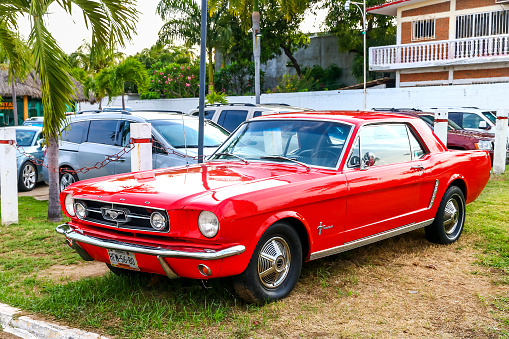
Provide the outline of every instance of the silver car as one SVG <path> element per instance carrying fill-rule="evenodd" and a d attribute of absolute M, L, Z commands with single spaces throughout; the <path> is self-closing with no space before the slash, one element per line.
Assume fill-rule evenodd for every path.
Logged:
<path fill-rule="evenodd" d="M 5 128 L 16 129 L 16 141 L 17 147 L 16 157 L 18 181 L 18 191 L 30 191 L 35 187 L 36 183 L 42 181 L 43 177 L 42 176 L 41 166 L 44 156 L 44 150 L 42 146 L 42 128 L 35 126 L 13 126 Z M 31 159 L 36 159 L 35 164 Z"/>
<path fill-rule="evenodd" d="M 68 118 L 68 125 L 62 132 L 62 139 L 59 148 L 60 190 L 64 189 L 75 181 L 131 171 L 131 155 L 122 151 L 129 149 L 130 131 L 130 123 L 151 123 L 153 144 L 153 168 L 159 168 L 183 165 L 197 162 L 196 158 L 198 151 L 198 118 L 177 113 L 146 111 L 123 111 L 121 112 L 97 112 L 78 114 Z M 207 121 L 205 125 L 204 138 L 204 155 L 210 155 L 230 134 L 224 129 L 213 122 Z M 48 169 L 43 167 L 44 180 L 48 183 Z"/>

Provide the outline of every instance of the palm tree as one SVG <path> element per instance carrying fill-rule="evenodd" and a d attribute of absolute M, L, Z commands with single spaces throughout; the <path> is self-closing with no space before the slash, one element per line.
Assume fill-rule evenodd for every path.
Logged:
<path fill-rule="evenodd" d="M 147 71 L 144 65 L 133 57 L 129 57 L 123 61 L 117 66 L 112 69 L 111 77 L 110 81 L 114 92 L 122 95 L 122 108 L 125 109 L 125 102 L 124 98 L 125 92 L 124 88 L 126 82 L 131 82 L 135 83 L 138 88 L 138 91 L 143 92 L 148 86 L 148 76 Z"/>
<path fill-rule="evenodd" d="M 45 115 L 43 130 L 43 134 L 47 149 L 48 164 L 50 168 L 58 169 L 58 140 L 65 121 L 65 112 L 67 105 L 71 104 L 72 97 L 76 90 L 70 75 L 71 70 L 67 57 L 45 25 L 45 21 L 50 14 L 48 10 L 51 4 L 58 4 L 67 14 L 72 15 L 72 6 L 78 6 L 81 10 L 87 24 L 92 29 L 92 46 L 99 46 L 110 45 L 113 41 L 124 47 L 125 41 L 131 39 L 131 33 L 135 28 L 138 13 L 134 6 L 134 0 L 1 0 L 0 5 L 0 22 L 5 23 L 4 29 L 0 29 L 0 46 L 13 55 L 10 59 L 20 54 L 15 50 L 11 50 L 9 44 L 17 28 L 17 23 L 23 16 L 30 19 L 31 29 L 28 42 L 32 49 L 36 73 L 39 79 L 42 90 L 42 99 Z M 48 219 L 52 221 L 59 221 L 62 217 L 59 201 L 58 172 L 49 170 L 49 196 Z"/>
<path fill-rule="evenodd" d="M 12 35 L 13 32 L 7 31 L 5 23 L 0 23 L 0 39 L 3 35 L 4 44 L 0 43 L 0 61 L 8 71 L 8 80 L 11 84 L 12 88 L 13 114 L 15 127 L 18 125 L 17 97 L 15 88 L 16 80 L 23 82 L 26 78 L 32 68 L 31 51 L 21 37 L 15 33 Z"/>
<path fill-rule="evenodd" d="M 311 1 L 309 0 L 229 0 L 229 6 L 240 20 L 243 27 L 247 32 L 249 25 L 249 19 L 251 19 L 252 25 L 253 49 L 253 53 L 255 68 L 255 89 L 256 103 L 260 104 L 260 66 L 261 44 L 260 17 L 259 7 L 262 3 L 275 8 L 279 8 L 286 20 L 290 20 L 294 14 L 303 12 Z M 210 10 L 213 11 L 223 6 L 225 0 L 209 0 Z"/>
<path fill-rule="evenodd" d="M 186 47 L 190 48 L 200 43 L 201 29 L 201 10 L 197 3 L 193 0 L 161 0 L 158 5 L 157 12 L 163 20 L 167 20 L 159 32 L 159 43 L 170 43 L 175 39 L 183 39 Z M 222 6 L 213 11 L 209 9 L 209 16 L 207 20 L 207 39 L 206 43 L 208 64 L 209 90 L 210 93 L 214 91 L 214 85 L 213 76 L 214 72 L 213 63 L 213 50 L 220 47 L 224 40 L 232 35 L 229 25 L 224 21 L 227 14 L 224 2 L 222 2 Z"/>

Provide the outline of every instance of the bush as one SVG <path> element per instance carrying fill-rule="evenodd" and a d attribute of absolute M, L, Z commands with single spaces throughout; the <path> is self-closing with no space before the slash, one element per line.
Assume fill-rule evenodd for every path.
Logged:
<path fill-rule="evenodd" d="M 211 92 L 205 96 L 206 102 L 206 104 L 215 104 L 213 103 L 227 104 L 228 102 L 227 98 L 226 97 L 226 93 L 222 92 L 217 92 L 213 91 Z"/>
<path fill-rule="evenodd" d="M 247 93 L 254 92 L 254 79 L 255 77 L 254 62 L 232 62 L 231 64 L 214 73 L 214 84 L 215 88 L 230 95 L 246 95 Z M 264 72 L 260 71 L 260 87 L 263 87 L 264 79 Z"/>
<path fill-rule="evenodd" d="M 277 86 L 271 92 L 278 93 L 298 92 L 311 91 L 321 91 L 343 87 L 345 86 L 338 81 L 342 73 L 342 69 L 332 63 L 330 66 L 324 69 L 318 65 L 315 65 L 311 68 L 304 68 L 301 76 L 296 75 L 284 75 Z"/>
<path fill-rule="evenodd" d="M 199 92 L 199 66 L 192 64 L 169 64 L 157 69 L 152 70 L 149 75 L 150 81 L 149 90 L 141 95 L 141 99 L 177 98 L 183 98 L 196 97 Z"/>

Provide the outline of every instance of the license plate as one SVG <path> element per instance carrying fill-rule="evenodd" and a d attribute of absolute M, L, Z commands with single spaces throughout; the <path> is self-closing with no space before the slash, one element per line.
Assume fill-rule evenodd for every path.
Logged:
<path fill-rule="evenodd" d="M 137 264 L 136 258 L 134 254 L 126 251 L 107 249 L 108 254 L 110 259 L 110 264 L 113 266 L 126 269 L 135 270 L 140 270 Z"/>

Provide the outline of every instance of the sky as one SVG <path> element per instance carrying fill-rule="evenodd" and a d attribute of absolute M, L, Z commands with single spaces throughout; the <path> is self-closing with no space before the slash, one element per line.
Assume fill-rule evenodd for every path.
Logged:
<path fill-rule="evenodd" d="M 84 40 L 90 41 L 91 34 L 83 21 L 81 12 L 75 7 L 73 7 L 72 17 L 65 13 L 58 5 L 54 4 L 49 7 L 50 15 L 44 18 L 49 30 L 67 55 L 75 51 L 82 45 Z M 157 42 L 158 33 L 163 24 L 162 20 L 156 13 L 156 8 L 159 0 L 137 0 L 137 8 L 140 13 L 138 22 L 136 26 L 136 33 L 131 42 L 127 43 L 126 48 L 119 50 L 127 55 L 133 55 L 145 48 L 149 48 Z M 307 33 L 320 31 L 319 25 L 323 20 L 325 13 L 321 11 L 318 17 L 308 15 L 304 21 L 302 28 L 303 32 Z M 29 31 L 29 20 L 20 24 L 20 32 L 23 37 L 28 37 Z"/>

